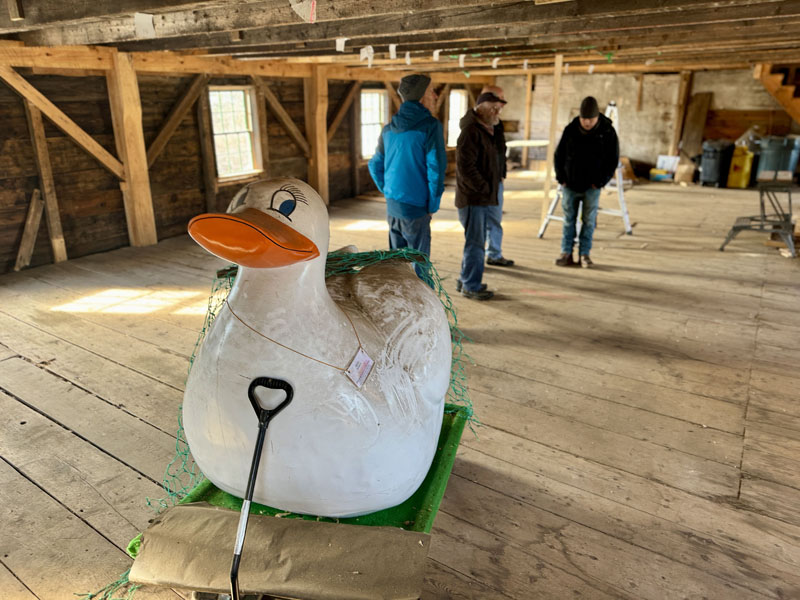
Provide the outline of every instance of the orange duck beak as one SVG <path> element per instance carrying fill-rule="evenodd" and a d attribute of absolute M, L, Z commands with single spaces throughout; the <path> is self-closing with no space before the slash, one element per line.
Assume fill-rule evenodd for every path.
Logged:
<path fill-rule="evenodd" d="M 189 222 L 188 231 L 191 237 L 200 245 L 214 255 L 245 267 L 260 268 L 276 268 L 319 257 L 319 250 L 312 241 L 277 219 L 270 216 L 257 209 L 249 208 L 235 214 L 219 213 L 209 213 L 196 216 Z"/>

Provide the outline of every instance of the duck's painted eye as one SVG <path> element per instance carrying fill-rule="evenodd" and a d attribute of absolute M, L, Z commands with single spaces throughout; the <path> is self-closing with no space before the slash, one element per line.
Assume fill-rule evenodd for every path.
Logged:
<path fill-rule="evenodd" d="M 297 199 L 293 193 L 286 189 L 283 188 L 276 190 L 271 199 L 270 208 L 279 212 L 284 216 L 288 218 L 294 211 L 296 207 Z"/>
<path fill-rule="evenodd" d="M 280 205 L 278 211 L 282 214 L 287 217 L 295 210 L 296 206 L 296 200 L 293 198 L 283 201 Z"/>

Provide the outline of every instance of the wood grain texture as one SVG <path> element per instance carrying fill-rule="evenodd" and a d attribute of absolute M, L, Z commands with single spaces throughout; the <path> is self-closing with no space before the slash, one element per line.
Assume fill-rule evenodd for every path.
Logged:
<path fill-rule="evenodd" d="M 141 246 L 158 243 L 150 187 L 147 156 L 142 125 L 142 111 L 137 78 L 129 55 L 116 53 L 112 57 L 113 69 L 108 72 L 107 79 L 109 97 L 117 151 L 123 163 L 124 169 L 124 180 L 120 184 L 123 195 L 130 245 Z"/>
<path fill-rule="evenodd" d="M 40 110 L 57 126 L 94 157 L 106 168 L 121 180 L 125 177 L 122 164 L 101 146 L 49 100 L 10 67 L 0 64 L 0 76 L 6 83 Z"/>
<path fill-rule="evenodd" d="M 45 207 L 45 212 L 49 236 L 54 262 L 60 262 L 67 260 L 67 256 L 58 203 L 49 152 L 41 112 L 31 101 L 26 99 L 25 107 L 36 164 Z"/>
<path fill-rule="evenodd" d="M 18 251 L 14 271 L 18 271 L 26 267 L 30 264 L 31 258 L 39 229 L 44 206 L 40 191 L 37 187 L 32 194 Z"/>

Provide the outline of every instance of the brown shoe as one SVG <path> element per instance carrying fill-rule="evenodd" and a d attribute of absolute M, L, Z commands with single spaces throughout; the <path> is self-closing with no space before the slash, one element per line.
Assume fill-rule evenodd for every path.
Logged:
<path fill-rule="evenodd" d="M 563 267 L 571 267 L 576 265 L 575 261 L 574 261 L 572 253 L 562 253 L 559 258 L 555 260 L 555 265 Z"/>
<path fill-rule="evenodd" d="M 591 268 L 595 265 L 594 264 L 589 255 L 581 255 L 580 258 L 580 266 L 583 268 Z"/>

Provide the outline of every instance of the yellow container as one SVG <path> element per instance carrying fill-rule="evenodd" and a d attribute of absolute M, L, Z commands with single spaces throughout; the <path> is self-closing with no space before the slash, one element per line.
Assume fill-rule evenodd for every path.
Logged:
<path fill-rule="evenodd" d="M 754 154 L 748 150 L 746 146 L 735 146 L 727 181 L 727 188 L 747 188 L 749 185 Z"/>

